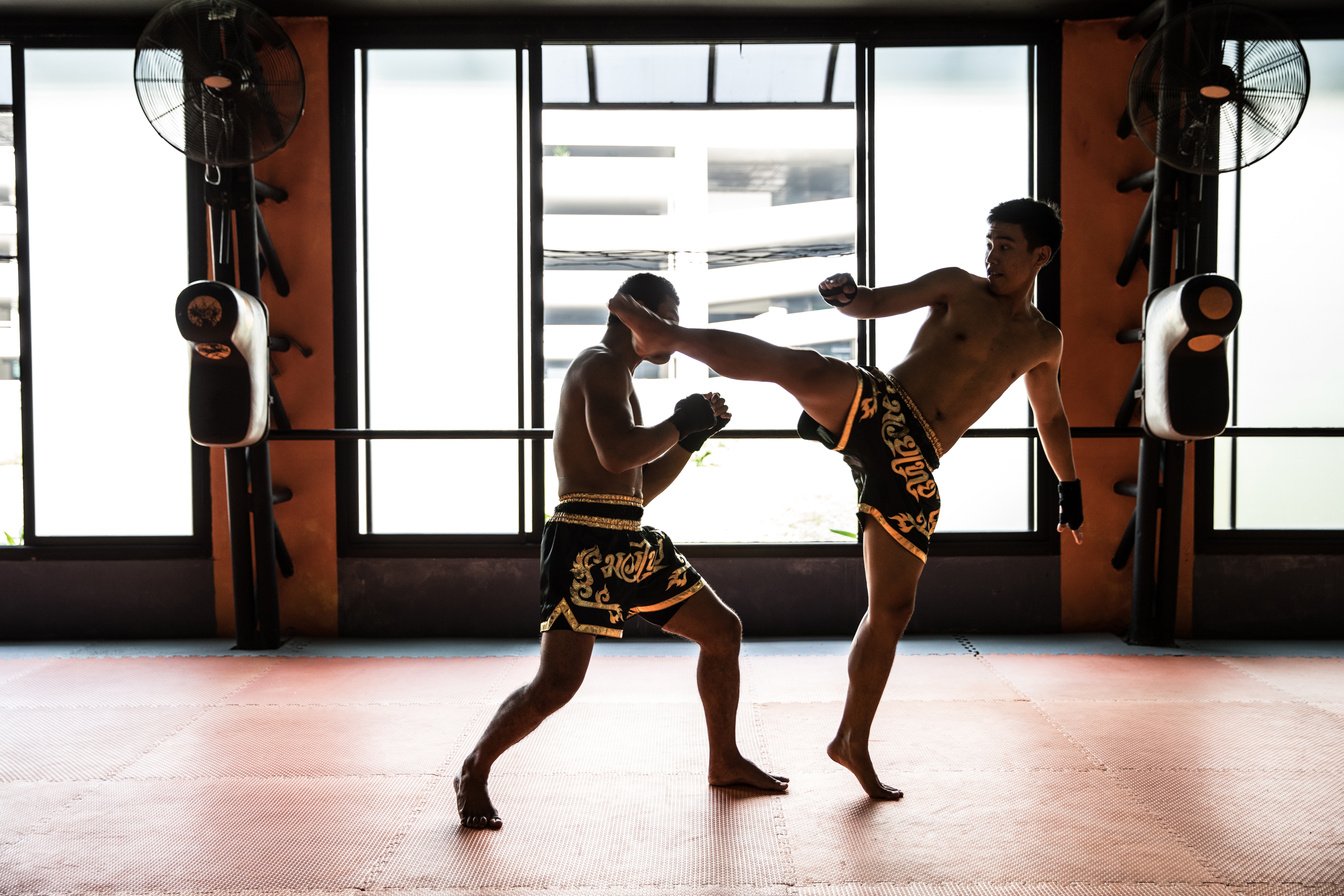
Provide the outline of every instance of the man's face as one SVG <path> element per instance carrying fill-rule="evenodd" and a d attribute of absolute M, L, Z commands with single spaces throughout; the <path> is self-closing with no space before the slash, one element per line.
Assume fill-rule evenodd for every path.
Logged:
<path fill-rule="evenodd" d="M 1038 271 L 1049 259 L 1049 248 L 1044 246 L 1030 249 L 1020 224 L 996 222 L 990 225 L 986 240 L 985 271 L 992 291 L 996 294 L 1003 295 L 1015 292 L 1029 285 Z"/>

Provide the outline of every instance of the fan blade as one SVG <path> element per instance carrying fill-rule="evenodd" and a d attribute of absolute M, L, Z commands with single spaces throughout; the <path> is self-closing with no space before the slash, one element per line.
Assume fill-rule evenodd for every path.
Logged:
<path fill-rule="evenodd" d="M 1300 55 L 1295 48 L 1288 48 L 1284 53 L 1254 69 L 1248 70 L 1242 74 L 1241 81 L 1246 82 L 1287 65 L 1294 64 L 1300 59 Z"/>

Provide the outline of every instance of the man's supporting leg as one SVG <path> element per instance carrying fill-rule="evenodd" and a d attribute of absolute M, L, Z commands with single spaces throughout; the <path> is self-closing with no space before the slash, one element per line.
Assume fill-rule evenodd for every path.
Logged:
<path fill-rule="evenodd" d="M 810 350 L 778 346 L 744 334 L 723 330 L 689 328 L 671 324 L 629 297 L 619 294 L 609 301 L 609 309 L 632 330 L 636 350 L 646 353 L 678 352 L 705 363 L 721 376 L 741 380 L 775 383 L 793 395 L 812 418 L 833 432 L 838 432 L 852 402 L 857 384 L 853 367 L 845 362 Z"/>
<path fill-rule="evenodd" d="M 765 772 L 741 754 L 736 735 L 736 718 L 740 694 L 740 676 L 739 659 L 741 636 L 741 620 L 707 585 L 690 598 L 664 626 L 664 630 L 697 643 L 700 647 L 697 668 L 697 683 L 706 719 L 709 748 L 709 784 L 716 786 L 745 786 L 778 792 L 786 791 L 788 779 Z"/>
<path fill-rule="evenodd" d="M 542 634 L 539 666 L 533 680 L 506 698 L 464 762 L 454 783 L 460 817 L 464 827 L 498 829 L 502 823 L 488 795 L 487 782 L 493 763 L 504 752 L 534 730 L 538 725 L 570 700 L 583 682 L 592 654 L 595 637 L 566 630 L 553 630 Z"/>
<path fill-rule="evenodd" d="M 830 757 L 853 772 L 866 792 L 876 800 L 901 799 L 902 791 L 879 780 L 869 753 L 871 727 L 888 679 L 899 641 L 913 612 L 917 585 L 924 563 L 900 546 L 876 526 L 870 526 L 862 539 L 869 601 L 867 611 L 855 634 L 848 662 L 849 684 L 841 721 L 836 736 L 826 750 Z"/>

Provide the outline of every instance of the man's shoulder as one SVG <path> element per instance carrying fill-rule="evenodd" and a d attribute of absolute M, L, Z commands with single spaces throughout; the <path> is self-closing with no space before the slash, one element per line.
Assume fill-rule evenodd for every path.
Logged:
<path fill-rule="evenodd" d="M 623 376 L 628 378 L 629 372 L 619 357 L 603 345 L 597 345 L 583 349 L 572 361 L 566 375 L 566 379 L 585 380 L 594 378 L 608 379 L 614 376 Z"/>
<path fill-rule="evenodd" d="M 932 270 L 926 276 L 934 281 L 956 286 L 979 286 L 987 283 L 986 279 L 959 267 L 946 267 Z"/>
<path fill-rule="evenodd" d="M 983 296 L 988 295 L 988 282 L 985 277 L 979 276 L 959 267 L 947 267 L 931 271 L 926 277 L 930 283 L 942 290 L 949 300 Z"/>

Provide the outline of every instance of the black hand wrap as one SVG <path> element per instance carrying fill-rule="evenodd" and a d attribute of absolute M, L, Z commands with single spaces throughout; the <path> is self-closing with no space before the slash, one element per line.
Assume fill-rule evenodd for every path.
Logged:
<path fill-rule="evenodd" d="M 678 444 L 689 452 L 694 453 L 702 448 L 706 440 L 721 430 L 728 424 L 729 420 L 721 417 L 716 417 L 714 424 L 711 428 L 688 434 L 679 440 Z"/>
<path fill-rule="evenodd" d="M 1063 481 L 1058 484 L 1059 506 L 1059 525 L 1065 525 L 1072 530 L 1080 529 L 1084 519 L 1082 501 L 1081 481 L 1076 479 L 1071 481 Z"/>
<path fill-rule="evenodd" d="M 832 276 L 821 284 L 818 289 L 820 294 L 827 303 L 835 307 L 841 307 L 847 305 L 853 301 L 857 294 L 857 285 L 850 273 L 839 273 Z M 838 286 L 829 286 L 825 285 L 837 280 L 841 281 Z"/>
<path fill-rule="evenodd" d="M 670 418 L 682 438 L 708 430 L 715 426 L 716 418 L 712 404 L 703 394 L 692 394 L 678 401 Z"/>

